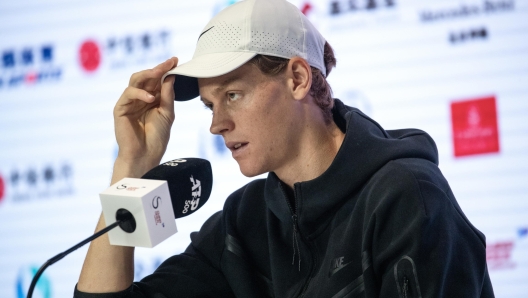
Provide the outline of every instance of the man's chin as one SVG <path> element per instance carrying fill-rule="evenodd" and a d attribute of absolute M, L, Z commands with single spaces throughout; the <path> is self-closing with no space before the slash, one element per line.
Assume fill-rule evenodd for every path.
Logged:
<path fill-rule="evenodd" d="M 253 167 L 242 164 L 239 161 L 239 168 L 242 174 L 247 177 L 249 178 L 257 176 L 266 172 L 268 172 L 267 171 Z"/>

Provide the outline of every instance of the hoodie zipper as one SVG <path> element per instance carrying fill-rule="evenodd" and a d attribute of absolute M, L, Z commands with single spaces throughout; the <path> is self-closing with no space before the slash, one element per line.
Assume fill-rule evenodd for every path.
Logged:
<path fill-rule="evenodd" d="M 297 235 L 298 231 L 297 230 L 298 225 L 297 222 L 297 215 L 295 214 L 292 215 L 293 225 L 293 244 L 292 242 L 293 252 L 292 265 L 294 265 L 295 261 L 296 252 L 297 250 L 298 258 L 298 271 L 300 272 L 301 265 L 301 261 L 300 250 Z"/>
<path fill-rule="evenodd" d="M 293 256 L 292 265 L 294 264 L 296 252 L 296 250 L 298 255 L 299 269 L 300 272 L 301 261 L 300 250 L 298 240 L 300 236 L 302 241 L 302 237 L 298 228 L 298 224 L 297 207 L 298 205 L 295 187 L 294 190 L 295 210 L 293 209 L 286 193 L 281 183 L 279 181 L 279 186 L 287 203 L 289 210 L 292 215 L 293 227 Z M 300 293 L 297 297 L 303 297 L 306 291 L 311 280 L 312 273 L 313 269 L 317 259 L 313 257 L 314 254 L 309 250 L 312 257 L 312 263 L 313 261 L 312 267 L 309 273 L 308 278 L 305 282 Z M 299 237 L 296 235 L 299 234 Z"/>
<path fill-rule="evenodd" d="M 411 257 L 407 256 L 403 256 L 397 263 L 394 268 L 395 281 L 397 285 L 398 291 L 398 296 L 401 298 L 406 298 L 421 297 L 419 284 L 416 276 L 416 272 L 414 262 Z"/>
<path fill-rule="evenodd" d="M 299 270 L 300 272 L 301 261 L 300 250 L 297 235 L 298 231 L 297 230 L 298 226 L 297 219 L 297 215 L 296 210 L 293 209 L 291 205 L 287 195 L 281 183 L 279 181 L 279 185 L 284 197 L 286 201 L 291 214 L 293 225 L 292 245 L 293 251 L 292 265 L 294 265 L 295 261 L 295 256 L 297 255 L 299 262 Z"/>
<path fill-rule="evenodd" d="M 403 277 L 403 281 L 402 290 L 403 298 L 408 298 L 409 284 L 409 282 L 406 276 Z"/>

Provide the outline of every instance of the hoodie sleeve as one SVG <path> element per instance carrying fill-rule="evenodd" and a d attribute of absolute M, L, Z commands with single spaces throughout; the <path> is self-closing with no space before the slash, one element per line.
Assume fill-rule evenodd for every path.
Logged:
<path fill-rule="evenodd" d="M 219 267 L 224 245 L 223 221 L 222 212 L 218 212 L 206 221 L 198 233 L 191 234 L 192 242 L 184 253 L 170 257 L 165 261 L 150 275 L 138 282 L 134 282 L 129 288 L 121 292 L 96 294 L 84 293 L 75 289 L 74 298 L 120 298 L 129 297 L 148 298 L 153 297 L 158 298 L 181 297 L 233 297 L 232 292 Z"/>
<path fill-rule="evenodd" d="M 462 212 L 443 177 L 437 167 L 427 166 L 422 168 L 420 162 L 414 167 L 403 166 L 396 161 L 383 170 L 382 177 L 375 186 L 378 199 L 369 206 L 372 212 L 366 225 L 368 237 L 367 261 L 372 267 L 365 272 L 373 275 L 372 282 L 379 283 L 376 288 L 380 289 L 379 297 L 494 297 L 486 266 L 485 240 L 483 235 L 471 225 Z"/>

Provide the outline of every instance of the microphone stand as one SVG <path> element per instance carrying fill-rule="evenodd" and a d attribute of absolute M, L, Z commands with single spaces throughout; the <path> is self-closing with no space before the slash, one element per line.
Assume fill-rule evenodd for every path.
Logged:
<path fill-rule="evenodd" d="M 108 226 L 82 241 L 77 244 L 69 249 L 51 258 L 44 263 L 39 269 L 33 278 L 27 293 L 27 298 L 31 298 L 35 287 L 38 280 L 46 268 L 62 259 L 67 255 L 81 247 L 111 230 L 118 226 L 119 226 L 126 232 L 131 233 L 135 230 L 136 226 L 135 220 L 133 216 L 128 210 L 124 209 L 119 209 L 116 213 L 116 219 L 117 221 Z"/>

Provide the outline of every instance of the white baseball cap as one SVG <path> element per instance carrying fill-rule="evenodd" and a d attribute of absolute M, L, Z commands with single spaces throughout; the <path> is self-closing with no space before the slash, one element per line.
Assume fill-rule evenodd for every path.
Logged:
<path fill-rule="evenodd" d="M 174 86 L 176 101 L 185 101 L 199 96 L 197 78 L 208 78 L 220 76 L 236 69 L 258 54 L 273 56 L 289 59 L 296 56 L 303 58 L 312 66 L 318 69 L 326 76 L 326 69 L 324 63 L 324 50 L 325 40 L 299 9 L 292 4 L 284 0 L 246 0 L 234 4 L 219 12 L 204 28 L 198 38 L 197 45 L 192 59 L 188 62 L 184 63 L 169 71 L 163 76 L 162 81 L 169 75 L 176 75 Z"/>

